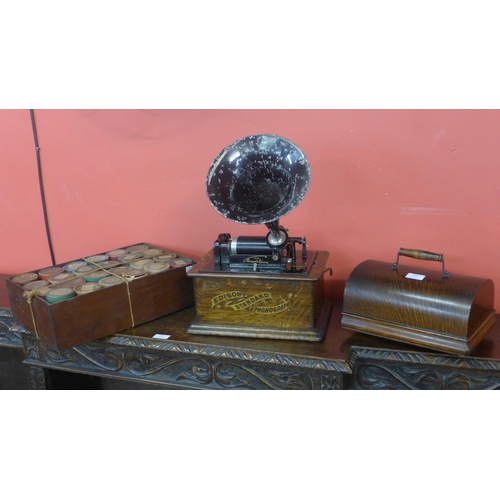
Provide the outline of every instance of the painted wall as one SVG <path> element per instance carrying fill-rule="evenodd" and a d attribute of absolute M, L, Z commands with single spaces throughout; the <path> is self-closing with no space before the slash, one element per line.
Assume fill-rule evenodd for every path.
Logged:
<path fill-rule="evenodd" d="M 225 220 L 212 208 L 205 194 L 205 179 L 212 161 L 225 146 L 242 136 L 267 132 L 285 137 L 299 146 L 311 163 L 311 185 L 302 203 L 281 221 L 293 236 L 306 236 L 311 249 L 329 250 L 333 276 L 327 278 L 327 292 L 334 298 L 341 298 L 346 277 L 359 262 L 372 258 L 392 262 L 401 246 L 443 253 L 448 271 L 492 278 L 498 290 L 495 309 L 500 310 L 500 178 L 500 110 L 35 110 L 49 222 L 57 263 L 143 241 L 158 244 L 198 259 L 209 250 L 220 231 L 234 235 L 266 234 L 265 227 L 242 225 Z M 1 110 L 0 115 L 0 272 L 13 274 L 51 265 L 40 198 L 33 136 L 29 110 Z M 408 260 L 408 264 L 440 266 L 436 264 Z"/>

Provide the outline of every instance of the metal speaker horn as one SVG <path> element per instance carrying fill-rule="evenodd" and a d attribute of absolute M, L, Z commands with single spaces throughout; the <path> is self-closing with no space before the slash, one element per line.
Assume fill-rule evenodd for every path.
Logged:
<path fill-rule="evenodd" d="M 272 223 L 289 213 L 299 204 L 305 195 L 309 186 L 310 176 L 309 164 L 304 154 L 295 144 L 280 136 L 263 134 L 244 137 L 232 143 L 219 153 L 209 169 L 206 185 L 208 199 L 217 212 L 231 221 L 246 224 L 267 224 Z"/>

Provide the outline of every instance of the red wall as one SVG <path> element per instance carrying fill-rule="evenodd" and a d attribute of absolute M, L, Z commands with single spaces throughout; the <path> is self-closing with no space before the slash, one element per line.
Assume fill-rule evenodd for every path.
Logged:
<path fill-rule="evenodd" d="M 306 236 L 311 249 L 329 250 L 333 277 L 327 279 L 329 295 L 340 299 L 343 285 L 352 268 L 363 260 L 373 258 L 392 262 L 401 246 L 443 253 L 448 271 L 492 278 L 500 291 L 499 253 L 500 189 L 498 161 L 500 157 L 500 110 L 35 110 L 47 205 L 55 256 L 58 263 L 141 241 L 161 245 L 198 259 L 209 250 L 220 231 L 237 235 L 266 233 L 264 226 L 239 225 L 223 218 L 212 208 L 205 194 L 205 177 L 214 158 L 226 145 L 247 134 L 266 133 L 281 135 L 298 145 L 308 158 L 311 169 L 311 186 L 302 203 L 281 221 L 293 236 Z M 4 110 L 0 112 L 0 166 L 2 192 L 0 200 L 0 272 L 13 274 L 51 265 L 44 225 L 29 110 Z M 500 311 L 500 292 L 496 299 L 496 309 Z M 409 263 L 426 266 L 419 260 Z"/>

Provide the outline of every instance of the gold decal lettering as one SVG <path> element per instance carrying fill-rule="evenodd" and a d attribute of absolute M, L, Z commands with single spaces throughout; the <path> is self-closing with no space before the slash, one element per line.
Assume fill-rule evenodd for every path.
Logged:
<path fill-rule="evenodd" d="M 214 297 L 211 299 L 212 308 L 216 305 L 229 300 L 239 299 L 245 296 L 241 291 L 232 291 L 228 292 L 225 292 Z"/>
<path fill-rule="evenodd" d="M 255 307 L 255 312 L 259 314 L 275 314 L 280 313 L 290 308 L 291 304 L 291 300 L 285 300 L 279 304 L 270 306 L 259 306 Z"/>
<path fill-rule="evenodd" d="M 281 297 L 277 299 L 283 301 L 277 304 L 270 304 L 273 298 L 271 292 L 261 292 L 249 297 L 241 291 L 235 290 L 236 291 L 224 292 L 215 296 L 211 299 L 212 307 L 225 308 L 229 308 L 235 311 L 252 311 L 258 314 L 277 314 L 290 309 L 291 305 L 292 294 L 288 294 L 288 298 L 284 299 Z"/>
<path fill-rule="evenodd" d="M 229 304 L 229 306 L 235 310 L 247 309 L 259 302 L 263 300 L 269 299 L 273 296 L 268 292 L 262 292 L 246 299 L 238 302 L 234 304 Z"/>

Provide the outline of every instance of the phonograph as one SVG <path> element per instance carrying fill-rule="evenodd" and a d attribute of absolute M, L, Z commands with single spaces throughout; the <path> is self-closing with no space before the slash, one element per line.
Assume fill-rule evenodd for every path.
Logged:
<path fill-rule="evenodd" d="M 295 144 L 280 136 L 264 134 L 244 137 L 230 144 L 213 161 L 206 178 L 206 190 L 209 201 L 218 213 L 229 220 L 243 224 L 263 224 L 267 230 L 267 235 L 233 237 L 228 233 L 219 234 L 211 250 L 187 273 L 193 280 L 195 297 L 196 317 L 187 332 L 193 334 L 296 340 L 319 341 L 324 337 L 332 309 L 332 303 L 324 297 L 324 276 L 328 252 L 308 250 L 305 237 L 292 237 L 279 220 L 298 206 L 308 190 L 310 178 L 309 164 L 304 154 Z"/>

